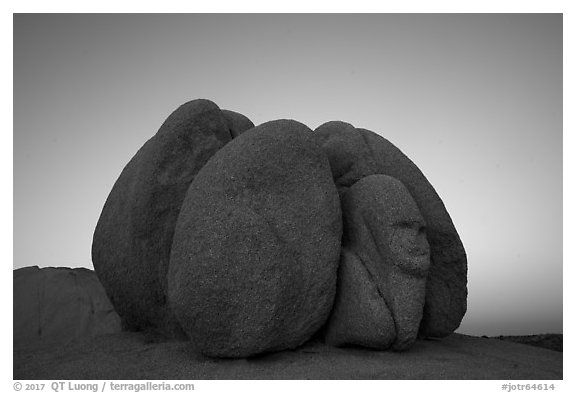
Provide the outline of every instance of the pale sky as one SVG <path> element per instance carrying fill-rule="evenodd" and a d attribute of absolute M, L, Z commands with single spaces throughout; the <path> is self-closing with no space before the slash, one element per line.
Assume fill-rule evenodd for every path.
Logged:
<path fill-rule="evenodd" d="M 93 268 L 90 256 L 92 234 L 106 197 L 124 166 L 174 109 L 190 99 L 204 98 L 249 117 L 256 124 L 280 118 L 296 119 L 312 129 L 329 120 L 340 120 L 377 132 L 395 144 L 419 166 L 443 200 L 465 245 L 469 266 L 469 309 L 458 332 L 476 335 L 562 333 L 562 14 L 403 15 L 399 14 L 341 15 L 18 15 L 14 16 L 14 268 L 32 265 Z"/>

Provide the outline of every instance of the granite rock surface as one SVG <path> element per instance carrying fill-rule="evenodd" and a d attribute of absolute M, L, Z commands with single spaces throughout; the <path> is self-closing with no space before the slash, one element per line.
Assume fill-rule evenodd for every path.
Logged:
<path fill-rule="evenodd" d="M 41 268 L 31 266 L 13 271 L 13 331 L 14 347 L 20 347 L 44 343 L 63 345 L 70 342 L 118 332 L 121 327 L 120 321 L 94 271 L 82 268 Z"/>
<path fill-rule="evenodd" d="M 328 161 L 309 128 L 300 123 L 290 120 L 279 120 L 266 123 L 247 131 L 218 151 L 200 171 L 187 192 L 176 227 L 170 260 L 169 283 L 170 303 L 192 344 L 203 354 L 216 357 L 244 357 L 261 353 L 297 347 L 311 337 L 325 322 L 333 305 L 340 248 L 342 221 L 338 194 L 332 178 Z"/>
<path fill-rule="evenodd" d="M 457 329 L 466 311 L 467 303 L 467 262 L 465 250 L 449 214 L 440 198 L 430 183 L 415 164 L 403 153 L 386 139 L 371 131 L 354 127 L 347 123 L 335 121 L 323 124 L 314 131 L 329 159 L 334 180 L 342 197 L 356 182 L 370 175 L 381 174 L 393 177 L 401 181 L 414 199 L 426 223 L 426 236 L 430 247 L 431 261 L 426 286 L 426 297 L 420 331 L 423 335 L 431 337 L 444 337 Z"/>
<path fill-rule="evenodd" d="M 175 225 L 185 194 L 196 175 L 212 155 L 232 139 L 233 134 L 239 134 L 250 121 L 243 116 L 232 112 L 223 113 L 215 103 L 200 98 L 183 104 L 168 117 L 154 136 L 144 144 L 123 170 L 108 196 L 95 230 L 92 248 L 92 258 L 95 269 L 111 301 L 122 320 L 124 328 L 128 330 L 155 330 L 171 336 L 185 337 L 167 304 L 166 291 L 168 265 Z"/>
<path fill-rule="evenodd" d="M 426 279 L 430 264 L 430 252 L 425 232 L 425 223 L 416 204 L 408 191 L 400 181 L 385 175 L 368 175 L 357 182 L 343 195 L 342 204 L 344 233 L 342 247 L 342 256 L 336 300 L 327 331 L 327 341 L 338 345 L 347 344 L 363 345 L 379 349 L 405 350 L 414 342 L 417 336 L 424 306 Z"/>

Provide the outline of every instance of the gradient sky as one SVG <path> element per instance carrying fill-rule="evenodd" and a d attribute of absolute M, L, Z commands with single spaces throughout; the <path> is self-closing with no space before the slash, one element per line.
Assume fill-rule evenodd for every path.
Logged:
<path fill-rule="evenodd" d="M 469 267 L 469 310 L 458 332 L 476 335 L 562 333 L 562 14 L 403 15 L 399 14 L 341 15 L 57 15 L 17 14 L 14 21 L 14 268 L 31 265 L 48 266 L 92 267 L 90 252 L 93 231 L 108 193 L 126 163 L 177 106 L 193 98 L 208 98 L 223 108 L 242 112 L 256 124 L 280 118 L 294 118 L 313 129 L 328 120 L 342 120 L 377 132 L 395 144 L 417 164 L 442 197 L 467 250 Z"/>

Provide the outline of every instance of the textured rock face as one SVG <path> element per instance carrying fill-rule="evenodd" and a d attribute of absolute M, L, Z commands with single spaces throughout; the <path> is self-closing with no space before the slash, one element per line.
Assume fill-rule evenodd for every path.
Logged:
<path fill-rule="evenodd" d="M 393 317 L 380 293 L 377 285 L 363 263 L 356 254 L 346 248 L 343 248 L 338 273 L 338 279 L 336 297 L 331 315 L 325 329 L 325 340 L 328 344 L 337 346 L 354 345 L 378 349 L 387 349 L 393 344 L 396 334 Z"/>
<path fill-rule="evenodd" d="M 185 193 L 197 173 L 213 154 L 232 139 L 231 134 L 239 134 L 249 121 L 239 114 L 225 116 L 215 104 L 207 100 L 194 100 L 182 105 L 168 117 L 154 137 L 147 141 L 126 166 L 114 186 L 104 206 L 94 234 L 92 253 L 94 267 L 112 303 L 122 319 L 124 327 L 129 330 L 155 329 L 173 336 L 183 335 L 166 302 L 166 278 L 174 228 Z"/>
<path fill-rule="evenodd" d="M 13 318 L 14 345 L 19 346 L 43 342 L 64 344 L 76 339 L 85 339 L 99 335 L 119 332 L 121 327 L 120 321 L 96 275 L 93 271 L 87 269 L 53 268 L 40 268 L 35 266 L 13 270 L 14 290 Z"/>
<path fill-rule="evenodd" d="M 403 184 L 396 179 L 383 175 L 370 175 L 355 183 L 343 196 L 342 205 L 344 221 L 343 256 L 335 305 L 327 330 L 327 341 L 336 344 L 356 344 L 382 349 L 392 346 L 395 350 L 406 350 L 416 339 L 422 315 L 425 295 L 426 277 L 430 264 L 429 246 L 425 234 L 425 224 L 416 204 Z"/>
<path fill-rule="evenodd" d="M 309 129 L 296 121 L 279 120 L 266 123 L 246 132 L 216 153 L 198 174 L 187 193 L 176 227 L 169 269 L 169 299 L 181 325 L 199 351 L 208 356 L 225 357 L 245 357 L 263 352 L 296 347 L 304 342 L 324 324 L 331 310 L 335 292 L 342 226 L 339 199 L 331 174 L 328 161 Z"/>
<path fill-rule="evenodd" d="M 431 264 L 427 282 L 425 307 L 420 329 L 421 333 L 427 336 L 440 337 L 450 334 L 458 327 L 466 311 L 467 283 L 467 268 L 466 255 L 458 234 L 444 205 L 434 189 L 414 163 L 390 142 L 371 131 L 355 128 L 349 124 L 341 122 L 328 122 L 317 128 L 315 133 L 329 159 L 335 182 L 342 197 L 359 180 L 369 175 L 382 174 L 391 176 L 401 181 L 406 187 L 414 199 L 427 225 L 427 237 L 431 251 Z"/>

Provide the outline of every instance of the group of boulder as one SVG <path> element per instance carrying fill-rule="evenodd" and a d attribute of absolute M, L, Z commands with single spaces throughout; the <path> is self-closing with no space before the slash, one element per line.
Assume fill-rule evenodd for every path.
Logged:
<path fill-rule="evenodd" d="M 327 122 L 313 131 L 295 120 L 275 120 L 255 126 L 245 115 L 221 109 L 211 101 L 201 99 L 187 102 L 174 111 L 125 167 L 109 194 L 94 233 L 92 252 L 93 266 L 126 331 L 152 330 L 166 336 L 189 340 L 197 351 L 210 357 L 243 357 L 297 347 L 316 335 L 332 345 L 357 345 L 377 349 L 406 350 L 417 337 L 444 337 L 456 330 L 466 310 L 467 284 L 466 253 L 444 204 L 416 165 L 391 143 L 376 133 L 341 122 Z"/>

